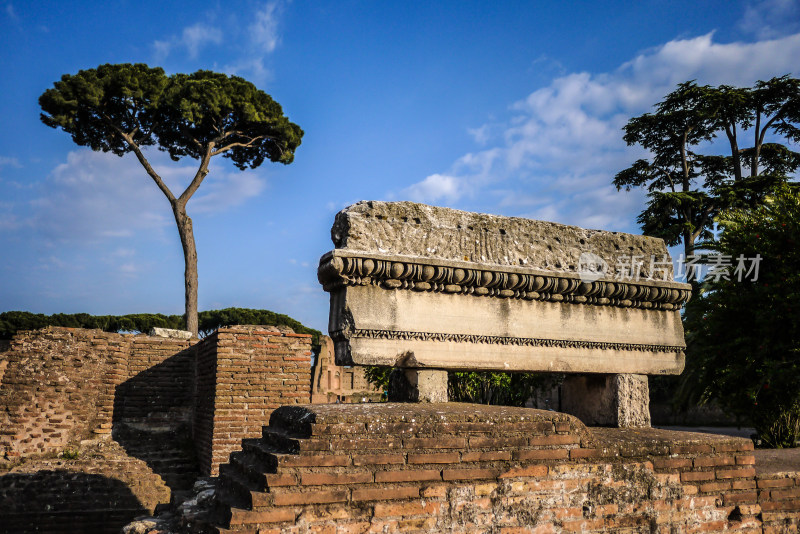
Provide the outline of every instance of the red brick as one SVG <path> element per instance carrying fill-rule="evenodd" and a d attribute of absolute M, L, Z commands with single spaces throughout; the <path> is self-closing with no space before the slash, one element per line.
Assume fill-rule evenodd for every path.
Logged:
<path fill-rule="evenodd" d="M 429 502 L 424 504 L 418 501 L 413 501 L 408 503 L 388 504 L 375 504 L 373 513 L 374 517 L 404 517 L 418 515 L 428 515 L 435 514 L 439 509 L 442 503 L 434 502 Z"/>
<path fill-rule="evenodd" d="M 757 484 L 758 488 L 790 487 L 794 485 L 793 479 L 789 478 L 757 478 Z"/>
<path fill-rule="evenodd" d="M 783 511 L 796 510 L 800 510 L 800 499 L 794 500 L 782 501 L 762 502 L 761 501 L 760 505 L 763 511 L 771 511 L 778 510 Z"/>
<path fill-rule="evenodd" d="M 757 503 L 757 494 L 754 490 L 749 492 L 735 493 L 728 493 L 724 494 L 724 502 L 726 506 L 734 504 L 743 503 Z"/>
<path fill-rule="evenodd" d="M 754 465 L 755 463 L 755 456 L 753 455 L 738 455 L 740 456 L 736 456 L 736 464 L 739 465 Z"/>
<path fill-rule="evenodd" d="M 563 459 L 567 459 L 569 456 L 569 449 L 536 449 L 532 450 L 526 450 L 514 451 L 513 456 L 515 460 L 540 460 Z"/>
<path fill-rule="evenodd" d="M 232 515 L 230 522 L 231 526 L 261 523 L 267 523 L 289 521 L 295 521 L 295 513 L 291 510 L 283 510 L 253 511 L 237 509 L 231 509 Z"/>
<path fill-rule="evenodd" d="M 441 438 L 407 438 L 403 440 L 405 448 L 410 449 L 437 449 L 460 448 L 466 448 L 466 438 L 446 437 Z"/>
<path fill-rule="evenodd" d="M 418 498 L 420 495 L 420 489 L 417 487 L 396 487 L 392 488 L 378 488 L 352 489 L 352 501 L 369 501 L 373 500 L 378 501 L 396 500 L 412 498 Z"/>
<path fill-rule="evenodd" d="M 568 432 L 570 431 L 571 425 L 569 422 L 563 421 L 557 421 L 559 422 L 555 422 L 555 431 L 559 433 L 563 433 Z"/>
<path fill-rule="evenodd" d="M 704 483 L 699 486 L 699 491 L 705 493 L 718 492 L 731 489 L 731 485 L 730 481 L 723 481 L 719 482 L 712 482 Z"/>
<path fill-rule="evenodd" d="M 800 487 L 790 489 L 782 490 L 772 490 L 770 493 L 771 500 L 781 500 L 790 499 L 794 497 L 800 497 Z"/>
<path fill-rule="evenodd" d="M 604 450 L 600 449 L 591 449 L 578 448 L 570 450 L 570 459 L 593 458 L 598 458 L 602 457 L 606 455 Z"/>
<path fill-rule="evenodd" d="M 408 453 L 408 464 L 439 464 L 458 463 L 460 460 L 460 456 L 458 452 L 451 452 L 447 453 L 432 453 L 428 454 Z"/>
<path fill-rule="evenodd" d="M 735 465 L 735 459 L 730 456 L 719 456 L 715 457 L 699 457 L 694 459 L 694 467 L 701 467 L 724 466 Z"/>
<path fill-rule="evenodd" d="M 265 477 L 266 477 L 267 487 L 273 487 L 292 486 L 297 484 L 297 480 L 294 475 L 286 474 L 266 474 Z"/>
<path fill-rule="evenodd" d="M 662 457 L 653 459 L 654 468 L 659 469 L 680 469 L 692 466 L 692 460 L 687 458 L 664 458 Z"/>
<path fill-rule="evenodd" d="M 371 455 L 353 455 L 352 457 L 353 465 L 357 466 L 366 465 L 379 465 L 402 464 L 406 462 L 403 454 L 373 454 Z"/>
<path fill-rule="evenodd" d="M 680 478 L 682 482 L 708 481 L 715 480 L 715 473 L 712 471 L 688 471 L 680 473 Z"/>
<path fill-rule="evenodd" d="M 300 478 L 302 485 L 335 485 L 358 484 L 369 483 L 373 482 L 373 474 L 370 472 L 363 472 L 357 473 L 349 472 L 340 474 L 312 473 L 303 473 Z"/>
<path fill-rule="evenodd" d="M 526 477 L 542 477 L 546 476 L 549 470 L 546 465 L 533 465 L 525 467 L 511 469 L 499 475 L 499 478 Z"/>
<path fill-rule="evenodd" d="M 756 481 L 751 479 L 739 479 L 732 481 L 732 489 L 736 490 L 741 489 L 756 489 Z"/>
<path fill-rule="evenodd" d="M 273 499 L 274 504 L 278 506 L 300 505 L 307 504 L 318 504 L 340 502 L 346 502 L 348 499 L 348 490 L 332 490 L 330 491 L 316 491 L 301 493 L 296 492 L 288 493 L 280 493 L 274 494 Z"/>
<path fill-rule="evenodd" d="M 689 445 L 676 445 L 670 447 L 670 454 L 696 454 L 709 453 L 713 452 L 711 445 L 701 444 L 693 444 Z"/>
<path fill-rule="evenodd" d="M 441 480 L 441 473 L 437 470 L 404 470 L 402 471 L 379 471 L 375 473 L 375 482 L 401 482 L 420 481 Z"/>
<path fill-rule="evenodd" d="M 461 453 L 461 461 L 464 462 L 500 461 L 506 461 L 511 460 L 512 456 L 511 451 L 470 451 Z"/>
<path fill-rule="evenodd" d="M 332 455 L 297 456 L 290 455 L 279 457 L 279 464 L 292 467 L 322 467 L 337 466 L 341 467 L 349 465 L 351 459 L 347 456 Z"/>
<path fill-rule="evenodd" d="M 746 468 L 728 469 L 723 470 L 719 469 L 715 472 L 718 479 L 738 478 L 751 478 L 755 476 L 755 469 L 751 467 Z"/>
<path fill-rule="evenodd" d="M 512 437 L 478 436 L 469 438 L 469 448 L 504 448 L 526 446 L 529 438 L 516 436 Z"/>
<path fill-rule="evenodd" d="M 444 481 L 461 480 L 484 479 L 492 479 L 496 478 L 500 471 L 499 469 L 445 469 L 442 473 L 442 477 Z"/>
<path fill-rule="evenodd" d="M 578 436 L 572 435 L 551 435 L 547 436 L 537 436 L 529 438 L 529 446 L 549 446 L 564 445 L 579 444 L 580 440 Z"/>

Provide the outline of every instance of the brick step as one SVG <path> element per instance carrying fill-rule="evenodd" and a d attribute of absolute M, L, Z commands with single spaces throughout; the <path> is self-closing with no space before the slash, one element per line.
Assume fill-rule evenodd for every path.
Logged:
<path fill-rule="evenodd" d="M 234 498 L 232 503 L 242 508 L 251 509 L 253 506 L 253 493 L 265 492 L 266 488 L 253 483 L 250 479 L 236 468 L 229 464 L 225 464 L 220 467 L 220 472 L 218 486 L 220 488 L 230 496 Z"/>
<path fill-rule="evenodd" d="M 267 488 L 267 475 L 270 471 L 268 466 L 258 461 L 256 457 L 251 453 L 246 451 L 237 451 L 230 456 L 228 465 L 228 469 L 236 469 L 240 474 L 248 479 L 255 487 L 263 488 Z"/>
<path fill-rule="evenodd" d="M 282 453 L 296 454 L 307 447 L 307 441 L 300 441 L 303 439 L 297 435 L 286 430 L 278 428 L 264 427 L 262 430 L 262 441 L 267 445 Z"/>
<path fill-rule="evenodd" d="M 284 455 L 281 451 L 265 443 L 258 437 L 253 439 L 246 439 L 242 440 L 242 450 L 250 454 L 267 473 L 277 473 L 278 458 Z"/>

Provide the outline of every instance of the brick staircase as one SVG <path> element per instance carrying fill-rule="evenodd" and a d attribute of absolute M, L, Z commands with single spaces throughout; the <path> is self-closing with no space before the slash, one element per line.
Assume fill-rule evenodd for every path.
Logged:
<path fill-rule="evenodd" d="M 260 438 L 242 440 L 242 448 L 220 467 L 216 493 L 204 512 L 185 515 L 183 524 L 193 533 L 236 534 L 275 534 L 285 532 L 482 532 L 499 530 L 568 532 L 649 531 L 653 525 L 686 530 L 761 532 L 751 441 L 734 438 L 648 429 L 588 429 L 578 420 L 565 414 L 531 409 L 457 404 L 406 405 L 387 404 L 287 406 L 275 411 Z"/>

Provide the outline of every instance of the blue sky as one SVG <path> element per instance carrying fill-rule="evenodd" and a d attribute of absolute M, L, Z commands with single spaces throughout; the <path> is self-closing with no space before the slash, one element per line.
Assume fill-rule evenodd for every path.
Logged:
<path fill-rule="evenodd" d="M 199 309 L 230 307 L 265 308 L 290 315 L 322 331 L 327 327 L 328 299 L 316 280 L 317 259 L 332 246 L 328 233 L 336 211 L 360 199 L 412 200 L 467 210 L 543 219 L 590 227 L 639 233 L 635 221 L 645 199 L 640 192 L 619 193 L 610 185 L 613 176 L 643 153 L 622 143 L 621 128 L 629 117 L 645 112 L 679 82 L 697 78 L 701 83 L 744 85 L 788 73 L 800 76 L 800 0 L 591 2 L 449 1 L 432 2 L 322 1 L 132 2 L 0 1 L 0 310 L 106 314 L 183 312 L 183 262 L 177 232 L 166 200 L 132 156 L 121 158 L 75 146 L 68 135 L 40 123 L 37 97 L 63 74 L 107 63 L 144 62 L 172 73 L 209 69 L 242 75 L 273 96 L 307 133 L 292 165 L 267 164 L 241 173 L 225 161 L 213 161 L 212 171 L 187 208 L 193 218 L 199 258 Z M 175 163 L 154 150 L 151 159 L 176 190 L 196 169 L 193 159 Z"/>

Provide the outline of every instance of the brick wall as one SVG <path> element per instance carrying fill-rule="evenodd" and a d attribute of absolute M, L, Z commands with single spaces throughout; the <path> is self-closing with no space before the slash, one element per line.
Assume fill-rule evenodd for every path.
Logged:
<path fill-rule="evenodd" d="M 152 472 L 144 462 L 126 455 L 120 447 L 110 440 L 93 446 L 77 459 L 51 459 L 25 463 L 0 477 L 0 533 L 16 534 L 29 532 L 46 533 L 84 532 L 117 534 L 132 517 L 153 512 L 157 504 L 169 501 L 170 491 L 158 475 Z"/>
<path fill-rule="evenodd" d="M 564 414 L 537 410 L 457 404 L 443 405 L 319 405 L 277 410 L 261 440 L 247 440 L 221 469 L 217 524 L 228 532 L 473 532 L 796 532 L 798 504 L 797 474 L 761 479 L 755 475 L 752 441 L 737 438 L 651 429 L 586 428 L 580 421 Z"/>
<path fill-rule="evenodd" d="M 310 399 L 310 336 L 266 327 L 235 327 L 222 329 L 202 342 L 109 333 L 100 331 L 51 327 L 43 330 L 19 333 L 2 356 L 6 365 L 0 387 L 0 532 L 115 532 L 132 517 L 170 500 L 170 492 L 189 488 L 198 474 L 194 453 L 196 449 L 209 471 L 225 460 L 243 438 L 258 434 L 273 410 L 282 404 L 308 403 Z M 80 451 L 78 461 L 55 460 L 54 455 L 67 449 Z"/>
<path fill-rule="evenodd" d="M 68 444 L 100 434 L 111 434 L 115 386 L 127 378 L 127 360 L 130 342 L 125 336 L 94 330 L 82 330 L 62 328 L 49 328 L 44 330 L 19 333 L 12 341 L 10 350 L 4 353 L 7 363 L 0 390 L 0 455 L 12 459 L 27 455 L 58 451 Z"/>
<path fill-rule="evenodd" d="M 220 464 L 224 463 L 232 452 L 240 448 L 242 439 L 259 437 L 273 410 L 283 405 L 310 403 L 310 378 L 311 336 L 306 334 L 296 334 L 291 329 L 259 326 L 236 326 L 223 328 L 202 341 L 197 348 L 197 390 L 194 413 L 194 434 L 198 449 L 201 473 L 216 475 Z"/>
<path fill-rule="evenodd" d="M 757 477 L 758 501 L 763 521 L 765 533 L 797 533 L 800 529 L 800 472 L 782 472 Z"/>

